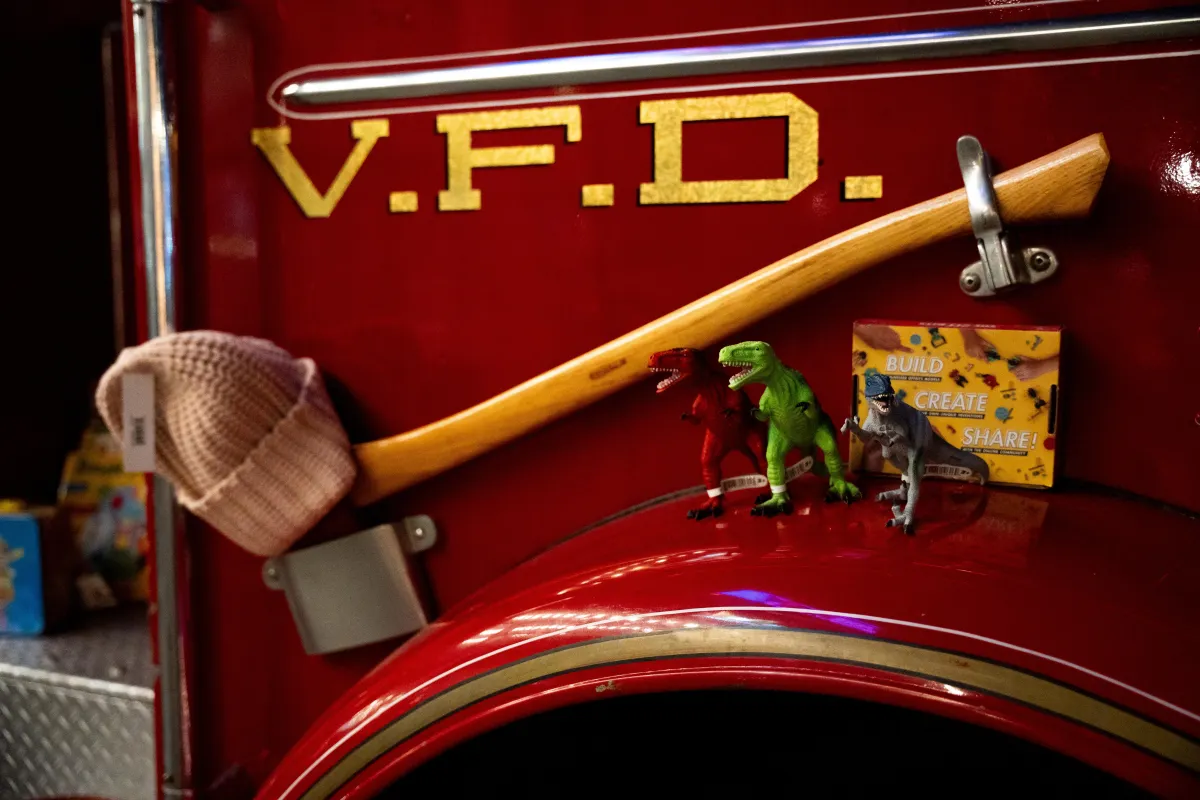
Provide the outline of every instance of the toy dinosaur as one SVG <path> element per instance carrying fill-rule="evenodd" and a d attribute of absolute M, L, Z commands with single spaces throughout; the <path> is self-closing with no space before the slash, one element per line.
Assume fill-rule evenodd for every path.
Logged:
<path fill-rule="evenodd" d="M 778 513 L 790 513 L 792 508 L 785 481 L 785 457 L 792 449 L 799 449 L 805 457 L 812 454 L 814 445 L 824 453 L 825 466 L 814 465 L 813 473 L 829 476 L 828 500 L 841 499 L 848 503 L 861 497 L 860 489 L 845 480 L 842 460 L 838 452 L 836 431 L 828 415 L 823 412 L 814 393 L 800 373 L 782 364 L 768 343 L 757 341 L 749 341 L 723 348 L 718 357 L 722 365 L 744 368 L 729 380 L 729 388 L 739 390 L 752 382 L 766 385 L 755 414 L 756 418 L 768 422 L 767 473 L 772 495 L 755 506 L 752 514 L 771 517 Z"/>
<path fill-rule="evenodd" d="M 725 375 L 712 367 L 701 351 L 689 348 L 677 348 L 652 354 L 648 368 L 657 372 L 669 374 L 657 384 L 657 393 L 662 393 L 674 386 L 681 385 L 697 393 L 690 412 L 682 415 L 683 420 L 704 427 L 706 431 L 701 453 L 701 470 L 709 498 L 703 505 L 688 512 L 688 517 L 698 520 L 722 515 L 723 497 L 721 463 L 727 454 L 734 451 L 741 452 L 749 458 L 756 472 L 761 474 L 765 465 L 766 425 L 753 417 L 753 405 L 745 392 L 729 388 Z"/>
<path fill-rule="evenodd" d="M 883 456 L 902 473 L 900 487 L 877 495 L 877 501 L 897 501 L 892 506 L 893 517 L 886 525 L 902 527 L 906 534 L 912 535 L 915 527 L 914 514 L 919 495 L 920 482 L 927 464 L 944 464 L 971 469 L 985 482 L 989 476 L 989 468 L 985 461 L 975 454 L 966 452 L 949 443 L 936 432 L 925 415 L 897 398 L 887 375 L 875 374 L 867 377 L 864 393 L 868 400 L 869 410 L 865 424 L 861 428 L 857 417 L 845 421 L 841 432 L 851 431 L 863 441 L 874 439 L 881 443 Z"/>

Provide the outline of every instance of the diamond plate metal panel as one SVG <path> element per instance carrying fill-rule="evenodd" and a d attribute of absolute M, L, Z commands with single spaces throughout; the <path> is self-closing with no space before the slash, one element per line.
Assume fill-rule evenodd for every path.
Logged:
<path fill-rule="evenodd" d="M 86 626 L 43 637 L 0 637 L 0 674 L 11 674 L 13 668 L 24 668 L 41 671 L 49 674 L 111 682 L 118 687 L 139 687 L 153 689 L 155 672 L 151 659 L 148 623 L 144 609 L 133 608 L 94 614 L 87 619 Z"/>
<path fill-rule="evenodd" d="M 155 792 L 153 703 L 20 680 L 0 679 L 0 798 L 22 800 L 55 795 L 92 795 L 119 800 L 153 800 Z"/>
<path fill-rule="evenodd" d="M 0 800 L 27 800 L 55 795 L 89 795 L 117 800 L 151 800 L 155 795 L 153 676 L 148 629 L 144 613 L 105 615 L 84 629 L 53 636 L 25 639 L 0 638 Z"/>

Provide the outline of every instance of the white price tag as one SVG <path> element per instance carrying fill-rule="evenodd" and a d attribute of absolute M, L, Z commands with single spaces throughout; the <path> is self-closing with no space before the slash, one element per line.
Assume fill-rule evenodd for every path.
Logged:
<path fill-rule="evenodd" d="M 721 486 L 725 493 L 755 488 L 764 488 L 769 486 L 769 482 L 765 476 L 753 474 L 724 479 Z M 785 483 L 789 483 L 812 470 L 813 456 L 807 456 L 785 470 Z"/>
<path fill-rule="evenodd" d="M 154 376 L 149 374 L 124 374 L 122 378 L 123 410 L 123 438 L 122 445 L 125 471 L 129 473 L 155 472 L 155 423 L 154 400 Z"/>
<path fill-rule="evenodd" d="M 806 456 L 795 464 L 785 470 L 785 482 L 789 483 L 802 475 L 806 474 L 811 470 L 814 460 L 812 456 Z"/>
<path fill-rule="evenodd" d="M 924 476 L 935 476 L 959 480 L 969 480 L 977 474 L 970 468 L 944 464 L 926 464 L 924 472 Z"/>

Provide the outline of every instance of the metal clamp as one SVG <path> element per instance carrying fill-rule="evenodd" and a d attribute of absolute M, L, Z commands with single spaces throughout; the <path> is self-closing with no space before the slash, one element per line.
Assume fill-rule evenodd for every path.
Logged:
<path fill-rule="evenodd" d="M 1034 247 L 1017 250 L 1011 234 L 1004 228 L 993 183 L 989 156 L 974 136 L 962 136 L 957 143 L 957 157 L 965 185 L 971 222 L 977 241 L 980 260 L 964 268 L 960 276 L 960 286 L 965 293 L 974 297 L 988 297 L 1021 284 L 1033 284 L 1049 278 L 1058 270 L 1058 259 L 1051 250 Z"/>
<path fill-rule="evenodd" d="M 262 578 L 269 588 L 284 592 L 306 652 L 312 654 L 334 652 L 415 632 L 426 626 L 428 620 L 406 555 L 430 548 L 437 540 L 437 531 L 430 517 L 421 515 L 404 519 L 403 526 L 384 524 L 340 539 L 291 552 L 265 561 Z"/>

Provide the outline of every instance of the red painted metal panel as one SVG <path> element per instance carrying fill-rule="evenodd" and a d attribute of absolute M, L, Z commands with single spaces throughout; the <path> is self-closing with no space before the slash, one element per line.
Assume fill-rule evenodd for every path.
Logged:
<path fill-rule="evenodd" d="M 554 165 L 476 171 L 484 207 L 478 212 L 438 212 L 435 193 L 445 187 L 445 144 L 432 112 L 396 115 L 329 219 L 305 219 L 250 140 L 250 128 L 291 124 L 293 152 L 321 190 L 328 185 L 352 146 L 348 120 L 287 121 L 267 106 L 267 89 L 285 71 L 308 65 L 835 18 L 846 12 L 838 3 L 692 3 L 684 20 L 666 3 L 427 2 L 279 3 L 249 0 L 218 11 L 183 5 L 180 129 L 185 246 L 183 323 L 267 337 L 322 364 L 350 434 L 358 442 L 402 431 L 462 409 L 827 235 L 961 185 L 952 150 L 957 135 L 976 134 L 1004 168 L 1098 131 L 1106 135 L 1114 161 L 1091 220 L 1021 232 L 1026 243 L 1052 246 L 1062 260 L 1061 275 L 1050 283 L 992 302 L 974 302 L 957 289 L 957 271 L 976 256 L 970 240 L 948 242 L 861 275 L 744 332 L 773 342 L 786 361 L 803 370 L 834 417 L 847 412 L 849 322 L 866 316 L 1066 325 L 1068 366 L 1061 454 L 1065 475 L 1196 508 L 1196 369 L 1198 274 L 1191 266 L 1191 232 L 1200 221 L 1200 97 L 1193 90 L 1197 56 L 1053 65 L 985 72 L 961 71 L 972 67 L 1187 51 L 1195 42 L 654 83 L 657 87 L 795 78 L 787 87 L 708 90 L 703 95 L 789 90 L 820 113 L 820 170 L 818 180 L 788 203 L 639 207 L 636 187 L 652 179 L 651 130 L 638 124 L 639 97 L 582 100 L 583 138 L 568 145 L 558 129 L 476 134 L 479 146 L 554 143 Z M 425 512 L 438 522 L 442 542 L 426 558 L 436 601 L 445 608 L 577 528 L 654 496 L 697 483 L 694 429 L 675 422 L 686 398 L 655 397 L 649 385 L 629 390 L 358 515 L 357 524 Z M 324 658 L 304 656 L 282 597 L 262 586 L 259 562 L 196 523 L 192 528 L 198 787 L 238 763 L 260 780 L 319 714 L 390 649 L 387 644 Z M 781 176 L 782 126 L 766 122 L 689 124 L 684 178 Z M 1138 4 L 1069 2 L 741 34 L 720 42 L 913 30 L 1122 10 Z M 1060 530 L 1084 530 L 1074 517 L 1104 506 L 1090 500 L 1052 505 L 1057 522 L 1036 553 L 1061 546 Z M 838 199 L 842 177 L 883 174 L 883 199 L 849 204 Z M 1149 560 L 1155 559 L 1140 512 L 1122 512 L 1125 526 L 1105 541 L 1137 539 Z M 582 183 L 615 183 L 613 208 L 580 208 Z M 908 542 L 864 526 L 900 562 L 939 540 Z M 1111 557 L 1085 536 L 1053 563 Z M 417 213 L 388 214 L 389 191 L 418 191 Z M 898 14 L 894 3 L 856 4 L 855 15 Z M 863 76 L 900 70 L 931 74 L 872 79 Z M 588 51 L 690 44 L 682 40 Z M 804 83 L 851 74 L 859 80 Z"/>
<path fill-rule="evenodd" d="M 942 517 L 915 538 L 897 537 L 883 525 L 889 514 L 875 504 L 826 505 L 818 480 L 804 480 L 796 515 L 767 521 L 747 514 L 751 497 L 734 498 L 729 513 L 714 524 L 697 524 L 683 515 L 694 497 L 654 507 L 580 535 L 523 565 L 467 601 L 378 667 L 317 724 L 259 796 L 291 797 L 386 725 L 433 697 L 502 666 L 573 644 L 692 627 L 777 625 L 909 643 L 996 661 L 1062 683 L 1195 737 L 1200 730 L 1200 689 L 1193 680 L 1200 640 L 1190 622 L 1199 601 L 1195 520 L 1145 504 L 1087 496 L 1042 495 L 935 484 L 926 488 L 929 513 Z M 608 680 L 632 691 L 688 687 L 741 685 L 768 672 L 767 688 L 842 693 L 928 710 L 1014 732 L 1113 771 L 1157 791 L 1179 796 L 1197 787 L 1196 777 L 1159 758 L 1145 759 L 1111 737 L 1085 734 L 1079 726 L 983 693 L 961 690 L 940 681 L 827 663 L 756 658 L 699 659 L 702 676 L 688 675 L 689 661 L 643 661 L 546 678 L 466 707 L 402 744 L 362 774 L 367 785 L 395 777 L 453 743 L 519 715 L 580 700 Z M 1135 541 L 1127 532 L 1136 525 L 1144 534 Z"/>
<path fill-rule="evenodd" d="M 828 668 L 817 662 L 801 664 L 766 659 L 706 661 L 675 660 L 670 668 L 656 667 L 630 674 L 629 667 L 600 669 L 544 681 L 535 692 L 492 698 L 435 728 L 430 733 L 379 760 L 338 794 L 346 800 L 373 797 L 397 779 L 447 748 L 528 715 L 566 706 L 612 699 L 602 692 L 618 691 L 620 695 L 728 688 L 783 692 L 808 692 L 895 705 L 995 728 L 1070 755 L 1164 797 L 1186 797 L 1193 793 L 1197 783 L 1179 770 L 1164 766 L 1158 758 L 1124 746 L 1104 735 L 1014 703 L 976 692 L 948 696 L 931 682 L 849 667 Z M 264 787 L 262 797 L 270 797 L 279 785 L 273 782 Z"/>

